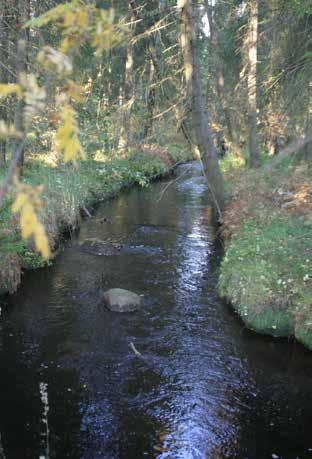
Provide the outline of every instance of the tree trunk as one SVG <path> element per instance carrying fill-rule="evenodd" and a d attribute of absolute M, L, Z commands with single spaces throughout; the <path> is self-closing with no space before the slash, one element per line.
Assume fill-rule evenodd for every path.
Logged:
<path fill-rule="evenodd" d="M 133 46 L 131 42 L 127 46 L 126 52 L 124 78 L 122 92 L 121 96 L 122 108 L 122 120 L 118 148 L 119 153 L 123 156 L 127 153 L 129 145 L 130 137 L 130 121 L 131 109 L 133 102 L 134 97 L 133 90 L 133 67 L 134 63 L 133 58 Z M 134 23 L 136 19 L 135 13 L 134 2 L 133 0 L 128 0 L 128 6 L 130 13 L 130 20 L 132 24 L 132 30 L 134 31 L 135 28 Z"/>
<path fill-rule="evenodd" d="M 146 99 L 147 101 L 147 117 L 146 122 L 144 128 L 143 137 L 144 139 L 148 137 L 152 130 L 153 122 L 153 118 L 155 103 L 155 87 L 152 85 L 154 84 L 155 68 L 154 63 L 152 58 L 150 58 L 149 63 L 149 79 Z"/>
<path fill-rule="evenodd" d="M 205 0 L 205 6 L 206 12 L 208 19 L 210 31 L 210 35 L 211 45 L 213 53 L 215 64 L 217 91 L 220 100 L 221 106 L 223 113 L 227 131 L 229 141 L 232 142 L 235 140 L 235 129 L 233 120 L 231 112 L 228 106 L 227 97 L 224 78 L 223 70 L 220 58 L 219 52 L 217 32 L 215 26 L 214 20 L 212 16 L 212 8 L 208 0 Z"/>
<path fill-rule="evenodd" d="M 17 22 L 18 32 L 17 36 L 16 57 L 16 62 L 15 67 L 18 80 L 20 74 L 27 71 L 28 42 L 28 35 L 27 30 L 22 27 L 27 22 L 29 15 L 29 0 L 18 0 L 17 4 L 18 8 L 18 18 Z M 14 119 L 15 129 L 19 132 L 24 132 L 25 128 L 24 123 L 24 103 L 22 100 L 18 100 L 15 107 Z M 19 158 L 17 169 L 17 174 L 21 175 L 24 163 L 24 150 Z M 16 141 L 13 146 L 15 152 L 19 148 L 20 142 Z"/>
<path fill-rule="evenodd" d="M 307 112 L 306 125 L 305 129 L 307 138 L 312 136 L 312 82 L 311 80 L 308 84 L 308 103 Z M 305 159 L 310 163 L 309 165 L 311 168 L 312 164 L 312 149 L 311 144 L 307 144 L 305 147 L 304 151 Z"/>
<path fill-rule="evenodd" d="M 248 74 L 247 78 L 248 94 L 248 120 L 249 142 L 249 147 L 250 163 L 252 167 L 258 167 L 260 164 L 260 160 L 257 133 L 257 53 L 258 31 L 258 0 L 250 0 L 250 4 L 249 7 L 250 11 L 247 42 L 248 62 Z"/>
<path fill-rule="evenodd" d="M 7 17 L 8 13 L 7 2 L 6 0 L 0 0 L 0 82 L 5 84 L 8 83 L 8 30 L 7 23 L 8 19 Z M 0 140 L 0 169 L 4 166 L 6 159 L 6 140 Z M 7 121 L 7 108 L 3 99 L 0 103 L 0 119 Z"/>
<path fill-rule="evenodd" d="M 225 198 L 224 183 L 222 174 L 218 163 L 217 154 L 212 138 L 210 125 L 205 105 L 205 99 L 203 94 L 198 49 L 197 37 L 195 31 L 195 20 L 191 0 L 178 0 L 178 8 L 180 11 L 181 33 L 180 41 L 184 62 L 187 92 L 191 99 L 192 103 L 192 107 L 193 125 L 195 130 L 197 143 L 201 157 L 204 171 L 215 208 L 220 216 L 224 206 Z"/>

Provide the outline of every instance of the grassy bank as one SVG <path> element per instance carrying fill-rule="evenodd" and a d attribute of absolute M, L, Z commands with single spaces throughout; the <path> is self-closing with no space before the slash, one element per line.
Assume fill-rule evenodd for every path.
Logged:
<path fill-rule="evenodd" d="M 222 263 L 219 285 L 220 293 L 229 301 L 248 327 L 258 332 L 278 336 L 294 336 L 312 350 L 312 202 L 311 165 L 303 161 L 296 164 L 286 161 L 269 173 L 248 170 L 237 161 L 226 159 L 223 165 L 228 180 L 229 190 L 233 199 L 224 212 L 222 223 L 222 235 L 226 244 L 225 256 Z"/>
<path fill-rule="evenodd" d="M 81 218 L 81 212 L 83 208 L 89 209 L 97 203 L 105 200 L 118 194 L 123 188 L 135 185 L 146 186 L 150 181 L 167 174 L 176 164 L 190 159 L 186 150 L 179 145 L 172 145 L 167 149 L 145 145 L 140 151 L 133 152 L 127 159 L 110 158 L 100 154 L 87 161 L 81 162 L 77 168 L 70 166 L 57 166 L 52 162 L 46 161 L 44 155 L 41 159 L 38 155 L 29 158 L 23 176 L 25 182 L 32 185 L 43 184 L 44 188 L 42 195 L 44 206 L 42 217 L 49 239 L 50 245 L 55 255 L 61 238 L 65 231 L 72 231 L 79 226 Z M 17 218 L 13 216 L 10 210 L 11 202 L 9 199 L 0 212 L 0 293 L 13 292 L 17 289 L 21 281 L 23 270 L 40 268 L 47 263 L 36 253 L 32 241 L 26 244 L 21 238 Z"/>

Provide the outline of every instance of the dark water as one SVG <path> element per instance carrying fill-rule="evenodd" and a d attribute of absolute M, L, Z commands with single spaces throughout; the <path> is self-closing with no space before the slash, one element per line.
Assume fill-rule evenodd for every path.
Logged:
<path fill-rule="evenodd" d="M 295 343 L 258 336 L 246 330 L 240 321 L 217 296 L 216 287 L 219 256 L 214 242 L 209 210 L 206 206 L 206 189 L 196 165 L 192 170 L 171 186 L 158 202 L 164 183 L 156 184 L 145 191 L 135 189 L 100 208 L 95 219 L 84 224 L 79 235 L 79 241 L 94 237 L 120 243 L 123 247 L 118 255 L 96 256 L 67 247 L 51 268 L 26 274 L 21 290 L 11 298 L 0 319 L 0 430 L 2 446 L 7 459 L 38 458 L 45 455 L 46 442 L 42 403 L 39 388 L 40 383 L 48 383 L 50 458 L 118 459 L 164 458 L 183 459 L 226 458 L 312 458 L 312 354 Z M 145 295 L 145 305 L 142 311 L 128 314 L 110 313 L 99 305 L 99 289 L 119 286 Z M 138 358 L 129 346 L 132 341 L 144 359 Z"/>

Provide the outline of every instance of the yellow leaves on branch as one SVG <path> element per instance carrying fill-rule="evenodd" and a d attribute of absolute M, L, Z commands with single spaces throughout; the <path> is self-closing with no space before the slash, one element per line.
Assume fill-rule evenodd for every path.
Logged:
<path fill-rule="evenodd" d="M 22 93 L 22 89 L 19 84 L 0 84 L 0 98 L 8 97 L 9 96 L 15 94 L 18 96 L 22 96 L 23 92 Z"/>
<path fill-rule="evenodd" d="M 31 20 L 26 23 L 24 27 L 41 27 L 48 24 L 52 22 L 62 21 L 64 16 L 74 10 L 78 7 L 81 6 L 80 2 L 74 0 L 74 1 L 58 5 L 40 16 L 36 18 L 32 18 Z"/>
<path fill-rule="evenodd" d="M 72 64 L 71 59 L 62 52 L 57 50 L 50 46 L 44 46 L 37 56 L 37 60 L 47 69 L 55 70 L 57 73 L 66 75 L 72 73 Z"/>
<path fill-rule="evenodd" d="M 34 188 L 28 185 L 17 182 L 16 181 L 17 191 L 16 197 L 12 205 L 12 213 L 20 213 L 20 220 L 21 234 L 23 239 L 27 239 L 33 236 L 36 248 L 44 259 L 49 259 L 51 255 L 47 236 L 43 225 L 38 219 L 36 212 L 41 209 L 42 205 L 39 196 L 42 191 L 42 186 L 36 187 Z"/>
<path fill-rule="evenodd" d="M 98 53 L 111 47 L 120 44 L 127 29 L 122 20 L 114 24 L 115 15 L 113 9 L 104 10 L 93 5 L 78 0 L 74 0 L 70 2 L 56 6 L 37 18 L 32 19 L 26 23 L 25 27 L 41 27 L 51 23 L 57 25 L 62 31 L 62 40 L 58 51 L 63 54 L 66 54 L 73 49 L 77 49 L 82 44 L 89 40 Z M 52 55 L 52 61 L 56 58 L 59 62 L 59 56 Z"/>
<path fill-rule="evenodd" d="M 76 113 L 74 109 L 66 103 L 62 108 L 60 113 L 61 117 L 61 124 L 56 133 L 55 138 L 58 148 L 63 155 L 65 163 L 66 162 L 74 161 L 78 159 L 84 159 L 85 155 L 81 144 L 78 137 L 79 131 L 78 124 L 76 118 Z"/>
<path fill-rule="evenodd" d="M 20 84 L 24 91 L 24 99 L 25 103 L 24 112 L 24 118 L 25 126 L 28 126 L 32 120 L 34 116 L 45 108 L 46 93 L 45 89 L 39 86 L 37 82 L 37 77 L 33 74 L 21 73 L 19 76 Z"/>

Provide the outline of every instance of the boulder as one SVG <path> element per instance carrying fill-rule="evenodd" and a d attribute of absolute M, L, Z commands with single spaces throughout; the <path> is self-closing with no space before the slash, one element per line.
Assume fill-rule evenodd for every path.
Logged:
<path fill-rule="evenodd" d="M 109 290 L 104 293 L 104 298 L 105 304 L 109 310 L 117 312 L 130 312 L 135 311 L 139 309 L 141 305 L 141 297 L 135 293 L 130 291 L 118 288 L 114 288 Z"/>

